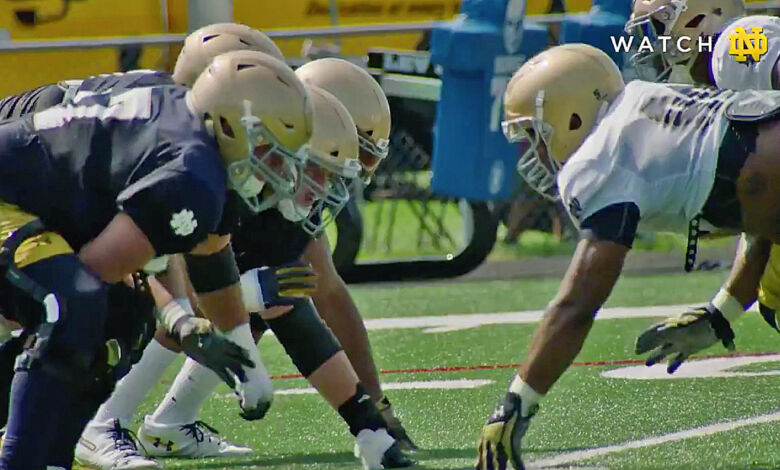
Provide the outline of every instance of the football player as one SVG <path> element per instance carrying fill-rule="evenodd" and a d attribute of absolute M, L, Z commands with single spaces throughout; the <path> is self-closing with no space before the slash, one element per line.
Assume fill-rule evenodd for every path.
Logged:
<path fill-rule="evenodd" d="M 728 24 L 744 14 L 745 10 L 744 0 L 633 0 L 631 16 L 626 24 L 625 32 L 634 38 L 634 46 L 649 42 L 653 49 L 645 48 L 632 54 L 629 61 L 635 68 L 639 79 L 653 82 L 690 83 L 711 83 L 711 55 L 703 46 L 707 44 L 711 46 L 721 39 L 728 43 L 728 37 L 720 34 Z M 668 37 L 672 40 L 662 41 L 661 37 Z M 691 38 L 688 42 L 679 38 Z"/>
<path fill-rule="evenodd" d="M 560 198 L 582 235 L 559 291 L 551 303 L 507 392 L 482 429 L 477 468 L 523 468 L 521 442 L 539 402 L 578 354 L 599 310 L 617 280 L 641 220 L 643 228 L 654 231 L 688 231 L 694 219 L 711 232 L 745 232 L 777 242 L 780 236 L 775 200 L 780 194 L 780 152 L 773 143 L 780 135 L 780 92 L 764 91 L 735 92 L 633 81 L 625 87 L 618 67 L 602 52 L 589 46 L 573 44 L 551 48 L 528 61 L 511 78 L 504 97 L 505 120 L 502 124 L 505 135 L 522 150 L 517 169 L 530 186 L 550 198 Z M 700 319 L 724 345 L 732 345 L 733 333 L 722 315 L 714 313 Z"/>
<path fill-rule="evenodd" d="M 288 302 L 270 297 L 265 279 L 268 268 L 250 268 L 241 277 L 247 309 L 259 313 L 255 323 L 261 328 L 267 323 L 301 372 L 341 416 L 356 439 L 355 452 L 361 459 L 365 469 L 394 468 L 412 464 L 400 452 L 370 396 L 358 379 L 346 355 L 308 300 L 291 302 L 293 306 L 281 306 Z M 322 226 L 319 217 L 308 218 L 311 209 L 324 201 L 335 212 L 348 200 L 347 181 L 358 177 L 360 169 L 358 161 L 358 138 L 354 122 L 345 108 L 334 96 L 315 86 L 307 84 L 314 108 L 314 133 L 305 151 L 309 156 L 304 172 L 303 188 L 286 209 L 279 200 L 278 208 L 263 212 L 276 212 L 296 221 L 291 227 L 301 228 L 300 222 L 307 219 L 309 227 Z M 138 432 L 139 441 L 151 456 L 199 457 L 210 445 L 194 439 L 187 429 L 197 418 L 201 406 L 217 385 L 214 374 L 188 360 L 162 403 L 152 415 L 147 416 Z M 292 245 L 286 235 L 295 235 L 296 231 L 287 229 L 285 233 L 266 234 L 262 227 L 286 227 L 286 221 L 278 217 L 265 217 L 260 220 L 250 218 L 251 227 L 245 226 L 243 217 L 236 239 L 239 259 L 255 267 L 255 261 L 277 260 L 282 253 L 301 252 L 304 247 Z M 260 240 L 259 245 L 267 244 L 269 237 L 282 252 L 258 259 L 258 250 L 252 250 L 250 259 L 245 259 L 241 249 L 251 248 Z M 276 271 L 282 271 L 295 258 L 279 259 L 281 266 Z"/>
<path fill-rule="evenodd" d="M 35 332 L 20 360 L 12 384 L 9 420 L 0 457 L 0 469 L 39 470 L 49 466 L 70 469 L 73 458 L 73 448 L 85 424 L 112 387 L 101 369 L 115 360 L 103 343 L 109 309 L 106 283 L 117 284 L 156 255 L 190 252 L 206 257 L 223 257 L 230 240 L 217 235 L 228 187 L 245 189 L 244 180 L 261 178 L 254 165 L 268 153 L 293 154 L 309 139 L 311 130 L 311 114 L 304 87 L 284 63 L 257 52 L 253 57 L 227 58 L 222 62 L 226 77 L 218 87 L 194 88 L 192 94 L 182 87 L 170 86 L 138 88 L 117 94 L 97 94 L 13 120 L 4 121 L 0 127 L 0 150 L 5 252 L 7 279 L 3 312 Z M 250 374 L 254 365 L 241 348 L 213 333 L 210 323 L 198 319 L 168 295 L 168 302 L 160 306 L 162 323 L 179 339 L 187 352 L 211 366 L 230 383 L 234 375 Z M 219 299 L 244 311 L 236 281 L 233 292 Z M 148 286 L 159 293 L 161 286 L 152 279 Z M 40 302 L 42 308 L 30 309 L 32 300 Z M 253 197 L 244 190 L 241 197 Z"/>
<path fill-rule="evenodd" d="M 143 399 L 175 357 L 177 349 L 159 333 L 146 350 L 140 362 L 120 384 L 111 399 L 101 407 L 96 417 L 90 424 L 77 450 L 79 460 L 101 468 L 158 468 L 153 460 L 145 458 L 136 448 L 130 433 L 124 428 Z M 316 240 L 309 243 L 307 251 L 313 253 L 304 260 L 313 263 L 319 279 L 315 302 L 325 312 L 324 317 L 338 337 L 348 345 L 345 349 L 358 370 L 358 376 L 373 397 L 378 396 L 377 403 L 389 425 L 392 435 L 408 446 L 413 446 L 404 429 L 393 413 L 390 403 L 382 394 L 364 326 L 344 284 L 333 267 L 327 242 Z M 351 105 L 352 114 L 360 119 L 361 162 L 367 177 L 386 154 L 389 131 L 389 107 L 381 89 L 365 71 L 345 61 L 335 60 L 335 65 L 325 61 L 332 72 L 320 74 L 328 85 L 334 83 L 333 72 L 344 76 L 334 87 Z M 280 213 L 295 221 L 302 219 L 308 231 L 318 230 L 316 219 L 307 217 L 309 211 L 296 210 L 286 199 L 279 202 L 280 210 L 270 209 L 255 215 L 248 212 L 242 214 L 243 228 L 237 232 L 239 244 L 234 246 L 239 253 L 252 253 L 241 262 L 242 271 L 272 263 L 286 252 L 299 253 L 310 239 L 308 234 L 296 224 L 286 221 Z M 257 47 L 265 47 L 266 43 L 246 36 L 247 29 L 238 25 L 210 25 L 189 36 L 172 77 L 178 83 L 189 85 L 195 71 L 205 67 L 205 57 L 238 44 L 253 44 Z M 196 457 L 238 455 L 251 452 L 250 448 L 236 445 L 221 438 L 207 424 L 194 420 L 167 428 L 161 425 L 155 427 L 155 433 L 141 432 L 141 436 L 165 434 L 165 442 L 178 442 L 177 446 L 158 447 L 152 454 Z M 184 384 L 174 385 L 170 393 L 175 396 L 189 395 L 190 400 L 180 400 L 177 406 L 181 408 L 193 408 L 183 414 L 196 416 L 200 405 L 216 386 L 214 375 L 206 373 L 203 387 L 197 391 L 195 378 L 186 382 L 186 391 L 179 390 Z M 257 419 L 261 415 L 242 405 L 244 417 Z M 323 199 L 341 205 L 346 201 L 346 193 L 334 198 Z M 289 263 L 300 255 L 292 255 L 283 262 Z M 335 214 L 339 207 L 332 207 L 331 214 Z M 286 227 L 280 232 L 274 227 Z M 182 374 L 188 374 L 186 366 Z"/>
<path fill-rule="evenodd" d="M 282 61 L 283 57 L 277 46 L 264 33 L 243 25 L 223 22 L 202 28 L 189 36 L 183 51 L 186 56 L 177 62 L 178 66 L 173 76 L 157 71 L 143 70 L 95 76 L 82 80 L 69 80 L 56 84 L 44 86 L 0 101 L 0 120 L 24 116 L 63 103 L 72 103 L 86 96 L 104 93 L 119 94 L 129 89 L 174 83 L 192 85 L 194 70 L 203 70 L 210 59 L 223 52 L 234 50 L 254 50 L 266 53 Z M 4 341 L 0 348 L 3 359 L 3 374 L 10 378 L 2 381 L 2 403 L 0 415 L 2 426 L 6 421 L 7 400 L 14 357 L 20 354 L 27 335 L 19 335 Z M 222 330 L 247 330 L 240 336 L 244 339 L 250 335 L 247 319 L 244 326 L 238 324 L 242 318 L 229 309 L 234 304 L 221 302 L 220 297 L 225 293 L 218 293 L 205 300 L 210 303 L 204 310 L 212 316 L 222 318 L 216 322 Z M 185 287 L 175 274 L 185 271 L 182 263 L 174 263 L 169 276 L 162 272 L 159 266 L 166 267 L 168 256 L 153 259 L 146 267 L 157 273 L 164 286 L 169 289 L 179 304 L 190 310 Z M 155 363 L 163 363 L 167 366 L 173 361 L 179 348 L 161 329 L 147 349 L 158 354 L 150 354 Z M 270 382 L 258 355 L 253 358 L 258 365 L 253 374 L 256 384 L 243 388 L 243 392 L 260 388 L 268 391 L 260 396 L 270 397 Z M 235 191 L 229 191 L 223 222 L 233 219 Z M 212 258 L 193 255 L 187 259 L 204 259 L 207 271 L 213 270 L 207 265 Z M 111 428 L 115 435 L 130 436 L 122 428 Z M 231 256 L 222 255 L 229 271 L 230 263 L 235 263 Z M 221 225 L 220 232 L 230 232 L 229 222 Z M 272 172 L 266 171 L 272 184 L 277 182 Z M 122 442 L 122 448 L 129 448 L 126 442 Z M 250 184 L 254 184 L 253 179 L 246 179 Z M 262 407 L 267 404 L 258 402 Z"/>
<path fill-rule="evenodd" d="M 646 36 L 653 38 L 662 35 L 678 36 L 695 32 L 684 25 L 698 21 L 697 26 L 705 36 L 713 36 L 714 45 L 712 53 L 704 52 L 682 63 L 678 60 L 681 54 L 674 47 L 662 53 L 649 54 L 637 53 L 633 60 L 642 71 L 642 75 L 653 80 L 675 80 L 686 83 L 736 90 L 767 90 L 780 89 L 780 18 L 761 15 L 733 19 L 745 10 L 741 1 L 723 0 L 700 2 L 690 0 L 686 2 L 635 1 L 631 18 L 627 24 L 626 31 L 640 39 Z M 688 356 L 718 342 L 713 331 L 699 320 L 717 311 L 728 321 L 735 320 L 758 299 L 761 312 L 768 323 L 777 329 L 775 313 L 780 305 L 780 270 L 780 249 L 762 238 L 743 236 L 733 267 L 728 279 L 708 304 L 669 318 L 651 327 L 640 336 L 637 342 L 637 353 L 649 353 L 647 362 L 649 366 L 669 356 L 668 372 L 673 373 Z M 767 49 L 758 61 L 749 58 L 744 62 L 739 62 L 731 54 L 731 37 L 740 28 L 751 34 L 753 27 L 761 27 L 766 39 Z"/>

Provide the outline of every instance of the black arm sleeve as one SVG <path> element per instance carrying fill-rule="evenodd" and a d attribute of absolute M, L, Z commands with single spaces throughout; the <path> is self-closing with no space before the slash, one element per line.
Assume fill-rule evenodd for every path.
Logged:
<path fill-rule="evenodd" d="M 636 235 L 638 225 L 640 218 L 639 208 L 635 203 L 623 203 L 613 204 L 597 211 L 582 222 L 580 233 L 580 237 L 584 239 L 610 241 L 631 248 Z"/>
<path fill-rule="evenodd" d="M 188 273 L 193 287 L 197 293 L 207 293 L 225 288 L 240 282 L 240 276 L 236 262 L 234 253 L 229 243 L 225 248 L 218 252 L 210 255 L 201 255 L 185 254 L 184 258 L 186 262 Z"/>

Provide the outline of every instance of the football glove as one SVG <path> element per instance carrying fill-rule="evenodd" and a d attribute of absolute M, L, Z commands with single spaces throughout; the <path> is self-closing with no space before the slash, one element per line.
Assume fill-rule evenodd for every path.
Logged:
<path fill-rule="evenodd" d="M 296 261 L 276 267 L 253 268 L 242 275 L 242 284 L 246 282 L 255 282 L 259 289 L 259 303 L 266 308 L 282 305 L 292 305 L 295 301 L 311 297 L 316 290 L 317 285 L 316 281 L 317 276 L 310 265 Z"/>
<path fill-rule="evenodd" d="M 209 321 L 205 319 L 187 315 L 180 318 L 173 326 L 170 333 L 179 343 L 183 351 L 194 360 L 215 372 L 228 386 L 235 389 L 237 377 L 242 383 L 246 381 L 243 367 L 254 367 L 254 363 L 250 359 L 247 351 L 236 344 L 220 335 Z"/>
<path fill-rule="evenodd" d="M 509 391 L 505 397 L 497 406 L 482 429 L 478 450 L 478 459 L 476 465 L 476 470 L 507 470 L 510 459 L 515 470 L 524 470 L 524 465 L 521 456 L 521 441 L 528 428 L 531 418 L 537 412 L 538 406 L 532 407 L 528 416 L 521 418 L 520 413 L 522 408 L 520 396 Z"/>
<path fill-rule="evenodd" d="M 399 419 L 394 414 L 392 406 L 387 397 L 383 396 L 377 403 L 377 407 L 381 415 L 387 424 L 388 433 L 395 439 L 402 451 L 415 451 L 419 449 L 412 441 Z"/>
<path fill-rule="evenodd" d="M 710 346 L 720 341 L 728 350 L 734 350 L 734 333 L 729 323 L 718 309 L 709 305 L 687 311 L 677 316 L 668 318 L 644 331 L 636 340 L 636 354 L 642 354 L 649 353 L 646 362 L 646 366 L 652 366 L 669 356 L 667 372 L 673 374 L 689 356 Z"/>

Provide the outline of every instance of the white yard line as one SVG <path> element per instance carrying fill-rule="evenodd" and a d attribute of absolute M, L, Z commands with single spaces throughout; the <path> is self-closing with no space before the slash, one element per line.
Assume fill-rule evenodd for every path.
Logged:
<path fill-rule="evenodd" d="M 484 379 L 456 379 L 452 380 L 440 380 L 420 381 L 398 382 L 384 382 L 382 385 L 383 390 L 418 390 L 422 389 L 431 390 L 474 389 L 492 384 L 495 381 Z M 284 395 L 313 394 L 318 392 L 313 388 L 293 388 L 289 389 L 281 389 L 275 391 L 275 395 Z"/>
<path fill-rule="evenodd" d="M 620 444 L 566 453 L 552 457 L 536 460 L 528 464 L 527 468 L 532 469 L 559 466 L 590 459 L 628 450 L 637 449 L 673 442 L 731 431 L 743 427 L 780 421 L 780 411 L 768 414 L 760 415 L 754 417 L 713 424 L 663 435 L 625 442 Z"/>
<path fill-rule="evenodd" d="M 493 384 L 494 380 L 484 379 L 453 379 L 451 380 L 408 381 L 402 382 L 385 382 L 381 385 L 384 390 L 461 390 L 478 388 Z M 274 395 L 292 395 L 315 394 L 317 393 L 316 389 L 309 387 L 303 387 L 301 388 L 292 388 L 275 390 Z M 218 394 L 218 398 L 224 398 L 235 399 L 235 393 Z"/>
<path fill-rule="evenodd" d="M 424 333 L 437 333 L 463 330 L 486 325 L 511 324 L 523 324 L 536 323 L 540 321 L 544 312 L 540 310 L 515 312 L 462 314 L 373 319 L 364 321 L 366 326 L 369 330 L 423 328 Z M 665 317 L 681 312 L 700 302 L 692 304 L 643 307 L 614 307 L 602 309 L 596 316 L 596 320 Z"/>

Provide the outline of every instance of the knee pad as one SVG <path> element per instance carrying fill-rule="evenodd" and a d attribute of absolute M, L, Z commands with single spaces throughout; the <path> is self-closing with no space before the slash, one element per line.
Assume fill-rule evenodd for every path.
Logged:
<path fill-rule="evenodd" d="M 322 320 L 309 300 L 296 301 L 293 310 L 277 318 L 265 320 L 299 371 L 306 377 L 316 370 L 329 359 L 342 349 L 339 343 L 331 331 Z"/>

